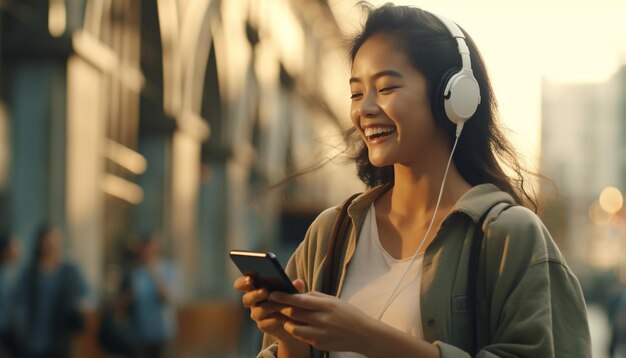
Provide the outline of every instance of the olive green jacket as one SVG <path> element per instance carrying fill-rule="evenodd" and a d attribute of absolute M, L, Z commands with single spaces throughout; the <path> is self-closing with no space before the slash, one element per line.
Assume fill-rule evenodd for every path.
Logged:
<path fill-rule="evenodd" d="M 560 357 L 591 357 L 591 345 L 585 305 L 579 284 L 542 222 L 533 212 L 521 206 L 515 206 L 503 210 L 507 203 L 513 203 L 512 197 L 489 183 L 471 188 L 456 204 L 452 211 L 444 220 L 433 242 L 428 246 L 423 260 L 421 288 L 421 310 L 424 339 L 438 346 L 442 357 L 469 357 L 468 348 L 471 344 L 471 321 L 467 307 L 467 283 L 470 246 L 476 224 L 486 211 L 498 203 L 490 212 L 482 226 L 486 236 L 480 255 L 478 286 L 479 298 L 477 307 L 480 327 L 478 334 L 480 350 L 476 357 L 522 357 L 537 358 Z M 327 255 L 327 241 L 339 208 L 335 207 L 322 212 L 310 227 L 304 239 L 285 268 L 290 278 L 300 278 L 305 282 L 306 290 L 321 290 L 322 275 L 321 268 Z M 364 218 L 371 204 L 385 191 L 389 189 L 388 185 L 374 188 L 356 198 L 349 208 L 348 213 L 353 222 L 339 283 L 340 295 L 347 267 L 354 253 Z M 275 357 L 278 346 L 272 336 L 265 335 L 260 357 Z"/>

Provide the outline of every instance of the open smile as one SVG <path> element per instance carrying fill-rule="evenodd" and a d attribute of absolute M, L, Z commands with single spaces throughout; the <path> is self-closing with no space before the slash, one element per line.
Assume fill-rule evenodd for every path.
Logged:
<path fill-rule="evenodd" d="M 370 127 L 364 128 L 364 134 L 368 141 L 377 142 L 387 137 L 396 132 L 396 126 L 372 126 Z"/>

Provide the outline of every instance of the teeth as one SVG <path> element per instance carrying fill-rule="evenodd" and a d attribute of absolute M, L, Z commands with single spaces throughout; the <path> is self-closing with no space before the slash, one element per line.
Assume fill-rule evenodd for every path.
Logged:
<path fill-rule="evenodd" d="M 390 133 L 395 131 L 395 127 L 369 127 L 364 129 L 365 136 L 369 137 L 375 135 Z"/>

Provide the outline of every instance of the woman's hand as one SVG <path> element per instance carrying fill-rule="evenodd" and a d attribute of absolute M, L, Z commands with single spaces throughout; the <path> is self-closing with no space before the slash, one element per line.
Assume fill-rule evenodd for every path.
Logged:
<path fill-rule="evenodd" d="M 289 319 L 280 313 L 281 309 L 285 308 L 285 305 L 274 302 L 268 299 L 270 295 L 267 289 L 263 288 L 259 289 L 255 289 L 252 283 L 252 278 L 245 276 L 241 276 L 233 283 L 236 290 L 245 292 L 242 298 L 243 306 L 251 309 L 250 316 L 256 323 L 259 329 L 264 332 L 272 335 L 282 341 L 293 341 L 294 339 L 289 333 L 285 331 L 284 325 Z M 294 286 L 301 294 L 304 290 L 304 282 L 299 279 L 293 281 Z"/>
<path fill-rule="evenodd" d="M 373 319 L 345 301 L 332 296 L 313 291 L 306 294 L 291 295 L 274 291 L 270 296 L 270 300 L 283 305 L 279 312 L 290 319 L 284 322 L 284 330 L 299 340 L 311 345 L 320 350 L 333 351 L 350 351 L 357 352 L 366 346 L 365 342 L 370 338 L 366 331 L 367 324 Z"/>

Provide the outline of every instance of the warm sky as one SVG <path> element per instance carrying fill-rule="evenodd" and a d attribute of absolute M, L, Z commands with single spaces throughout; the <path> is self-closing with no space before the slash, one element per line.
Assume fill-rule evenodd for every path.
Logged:
<path fill-rule="evenodd" d="M 473 1 L 453 0 L 396 0 L 396 4 L 410 4 L 444 15 L 464 28 L 473 38 L 480 49 L 489 71 L 500 107 L 501 116 L 514 144 L 527 158 L 529 166 L 535 165 L 540 151 L 540 89 L 542 77 L 556 82 L 576 82 L 603 81 L 610 77 L 621 64 L 626 64 L 626 0 L 566 1 L 534 0 L 523 1 L 523 6 L 514 7 L 502 5 L 504 1 L 480 0 Z M 358 10 L 354 6 L 355 0 L 330 0 L 330 4 L 338 16 L 350 14 L 358 21 Z M 339 23 L 349 33 L 355 29 L 355 19 Z M 370 0 L 374 4 L 382 4 L 388 1 Z"/>

